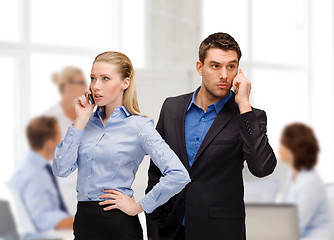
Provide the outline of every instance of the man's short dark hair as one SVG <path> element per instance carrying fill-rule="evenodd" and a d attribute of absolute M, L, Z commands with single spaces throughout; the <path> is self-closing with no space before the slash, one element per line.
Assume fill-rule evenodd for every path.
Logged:
<path fill-rule="evenodd" d="M 282 132 L 281 143 L 287 148 L 291 150 L 294 156 L 294 161 L 293 165 L 295 169 L 299 170 L 303 169 L 310 170 L 316 165 L 317 161 L 317 155 L 320 149 L 319 148 L 318 142 L 314 134 L 312 129 L 304 124 L 300 123 L 293 123 L 286 126 Z"/>
<path fill-rule="evenodd" d="M 208 50 L 212 48 L 217 48 L 225 51 L 230 50 L 235 50 L 238 56 L 238 60 L 239 62 L 242 55 L 240 48 L 238 44 L 233 37 L 226 33 L 219 32 L 210 35 L 205 39 L 204 39 L 200 45 L 199 50 L 199 59 L 203 64 L 206 57 L 207 53 Z"/>
<path fill-rule="evenodd" d="M 57 134 L 56 129 L 57 120 L 53 117 L 41 116 L 42 117 L 37 117 L 31 120 L 28 125 L 26 129 L 26 133 L 30 147 L 34 150 L 39 150 L 43 148 L 45 142 L 50 139 L 55 139 Z"/>

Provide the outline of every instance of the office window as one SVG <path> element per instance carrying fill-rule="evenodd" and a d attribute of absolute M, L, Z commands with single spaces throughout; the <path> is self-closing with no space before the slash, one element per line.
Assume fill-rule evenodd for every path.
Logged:
<path fill-rule="evenodd" d="M 61 0 L 54 1 L 36 0 L 31 0 L 31 12 L 30 16 L 31 26 L 31 43 L 41 44 L 78 47 L 99 48 L 108 49 L 115 45 L 115 40 L 112 36 L 116 36 L 117 29 L 111 30 L 118 26 L 119 15 L 118 17 L 117 11 L 113 10 L 113 5 L 114 1 L 105 0 L 89 1 L 71 0 L 73 1 Z"/>
<path fill-rule="evenodd" d="M 17 42 L 20 40 L 19 21 L 20 12 L 19 5 L 19 0 L 12 0 L 8 1 L 4 0 L 0 0 L 0 30 L 1 28 L 0 35 L 0 41 L 13 42 Z"/>
<path fill-rule="evenodd" d="M 15 110 L 16 104 L 16 98 L 15 100 L 17 86 L 16 77 L 15 73 L 17 69 L 17 63 L 15 58 L 9 57 L 0 57 L 0 73 L 3 90 L 1 91 L 2 107 L 2 112 L 0 120 L 0 130 L 1 134 L 0 143 L 1 160 L 0 175 L 0 183 L 10 177 L 11 172 L 14 168 L 14 163 L 16 146 L 15 137 L 17 129 L 15 128 L 17 121 Z"/>

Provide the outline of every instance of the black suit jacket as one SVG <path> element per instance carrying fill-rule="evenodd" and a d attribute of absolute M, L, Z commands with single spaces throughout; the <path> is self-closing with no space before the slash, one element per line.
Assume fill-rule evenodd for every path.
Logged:
<path fill-rule="evenodd" d="M 191 169 L 189 165 L 185 142 L 185 118 L 186 110 L 191 100 L 193 93 L 166 99 L 162 107 L 157 125 L 157 130 L 178 156 L 190 174 L 191 182 L 182 191 L 152 213 L 146 215 L 148 236 L 154 240 L 173 240 L 182 223 L 183 218 L 185 215 L 185 235 L 187 240 L 204 240 L 208 239 L 245 240 L 245 210 L 243 198 L 244 192 L 242 173 L 243 163 L 247 161 L 249 169 L 255 176 L 262 177 L 272 173 L 277 163 L 275 156 L 266 136 L 266 115 L 264 111 L 253 108 L 253 111 L 241 114 L 235 100 L 234 94 L 217 115 L 211 127 L 208 131 L 198 151 Z M 148 174 L 149 178 L 146 192 L 150 191 L 159 180 L 161 173 L 151 160 Z"/>

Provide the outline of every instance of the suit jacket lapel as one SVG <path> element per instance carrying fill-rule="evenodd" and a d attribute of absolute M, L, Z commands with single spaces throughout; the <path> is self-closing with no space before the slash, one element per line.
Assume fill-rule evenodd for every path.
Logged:
<path fill-rule="evenodd" d="M 183 102 L 182 102 L 176 107 L 178 108 L 176 112 L 179 116 L 176 116 L 176 125 L 175 123 L 176 128 L 178 145 L 180 149 L 182 157 L 181 161 L 182 161 L 187 170 L 190 171 L 190 168 L 188 158 L 185 141 L 185 117 L 187 108 L 191 100 L 193 93 L 184 96 Z"/>
<path fill-rule="evenodd" d="M 234 93 L 232 96 L 225 105 L 222 109 L 217 115 L 215 119 L 207 133 L 203 140 L 203 141 L 196 155 L 193 164 L 192 168 L 193 167 L 196 161 L 208 145 L 216 136 L 228 123 L 237 113 L 238 107 L 235 102 L 234 97 Z"/>

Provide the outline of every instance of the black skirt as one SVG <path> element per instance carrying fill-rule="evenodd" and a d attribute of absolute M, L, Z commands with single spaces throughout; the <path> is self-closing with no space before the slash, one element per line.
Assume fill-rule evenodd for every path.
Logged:
<path fill-rule="evenodd" d="M 130 216 L 121 211 L 117 209 L 106 211 L 102 210 L 106 205 L 102 206 L 97 203 L 100 203 L 96 201 L 78 202 L 74 223 L 73 227 L 75 240 L 143 240 L 143 233 L 141 225 L 138 216 Z"/>

